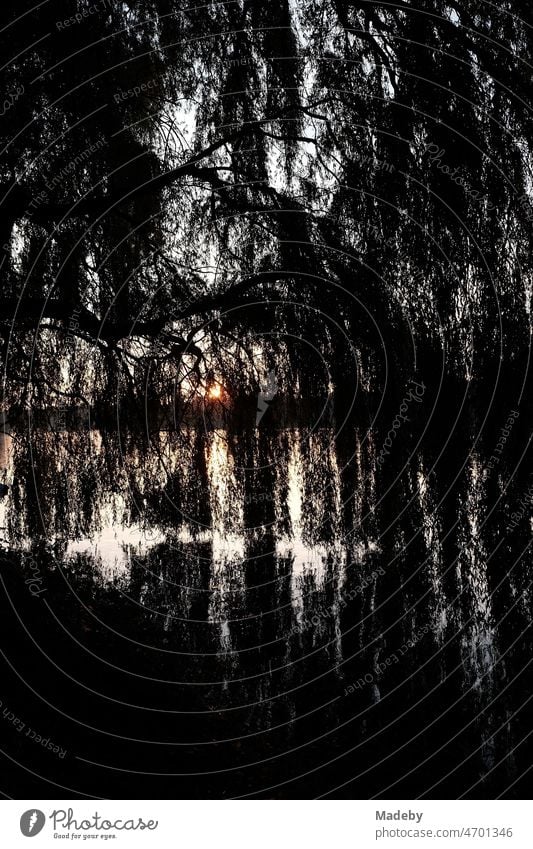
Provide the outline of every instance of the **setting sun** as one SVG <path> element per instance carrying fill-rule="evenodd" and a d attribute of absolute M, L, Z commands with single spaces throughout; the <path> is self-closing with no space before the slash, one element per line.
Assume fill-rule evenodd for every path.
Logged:
<path fill-rule="evenodd" d="M 209 388 L 208 393 L 208 397 L 213 400 L 219 400 L 222 395 L 222 389 L 219 384 L 215 384 Z"/>

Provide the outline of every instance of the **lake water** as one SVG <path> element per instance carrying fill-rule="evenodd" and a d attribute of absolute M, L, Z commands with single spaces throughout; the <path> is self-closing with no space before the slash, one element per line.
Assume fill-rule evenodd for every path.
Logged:
<path fill-rule="evenodd" d="M 81 796 L 97 782 L 104 795 L 145 796 L 148 779 L 153 797 L 346 796 L 485 795 L 517 771 L 526 705 L 520 709 L 531 604 L 529 551 L 522 552 L 528 517 L 502 547 L 494 537 L 512 506 L 479 454 L 468 450 L 459 482 L 448 498 L 450 468 L 441 473 L 431 466 L 431 451 L 390 458 L 390 466 L 375 464 L 380 435 L 356 426 L 339 437 L 331 428 L 290 428 L 239 433 L 190 427 L 147 435 L 123 430 L 33 431 L 0 438 L 0 474 L 11 490 L 0 502 L 3 580 L 11 601 L 4 625 L 5 656 L 24 673 L 28 691 L 15 698 L 14 711 L 55 739 L 68 753 L 61 761 L 39 754 L 47 780 Z M 11 735 L 7 752 L 24 763 L 25 735 Z M 30 790 L 32 779 L 20 768 L 20 786 Z M 512 760 L 505 756 L 513 742 L 519 747 Z"/>

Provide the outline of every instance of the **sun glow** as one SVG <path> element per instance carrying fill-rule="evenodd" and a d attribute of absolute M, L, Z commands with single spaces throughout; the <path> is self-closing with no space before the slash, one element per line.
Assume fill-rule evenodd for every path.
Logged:
<path fill-rule="evenodd" d="M 209 399 L 214 400 L 219 400 L 222 396 L 222 387 L 218 384 L 213 384 L 208 390 L 207 394 Z"/>

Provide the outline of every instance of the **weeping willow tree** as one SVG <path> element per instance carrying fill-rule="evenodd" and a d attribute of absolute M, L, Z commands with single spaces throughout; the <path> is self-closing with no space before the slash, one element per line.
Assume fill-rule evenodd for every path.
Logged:
<path fill-rule="evenodd" d="M 526 3 L 295 0 L 186 3 L 179 0 L 62 0 L 34 5 L 23 0 L 3 4 L 0 193 L 2 412 L 85 403 L 107 410 L 120 397 L 120 414 L 145 410 L 144 401 L 184 398 L 219 382 L 234 400 L 263 391 L 265 406 L 275 391 L 303 399 L 333 397 L 334 428 L 256 430 L 255 396 L 247 431 L 160 433 L 144 443 L 136 429 L 122 432 L 15 434 L 6 526 L 11 546 L 33 545 L 65 622 L 112 665 L 97 677 L 113 696 L 112 727 L 143 745 L 139 759 L 128 760 L 106 732 L 101 764 L 141 764 L 149 739 L 188 742 L 191 773 L 227 796 L 308 774 L 313 798 L 355 774 L 364 796 L 455 798 L 489 776 L 498 797 L 530 769 L 527 671 L 531 660 L 531 532 L 529 467 L 531 391 L 527 385 L 531 326 L 531 14 Z M 119 586 L 102 581 L 83 615 L 58 580 L 72 540 L 101 533 L 111 521 L 125 529 L 139 522 L 146 554 Z M 320 630 L 300 626 L 293 608 L 293 554 L 278 556 L 295 527 L 288 503 L 295 488 L 301 490 L 303 543 L 328 547 L 324 588 L 304 574 L 305 615 L 319 614 Z M 95 768 L 97 705 L 83 692 L 88 734 L 60 719 L 84 779 L 70 784 L 82 792 L 116 793 L 116 770 L 87 771 L 83 752 Z M 217 554 L 212 538 L 233 535 L 242 515 L 243 561 L 223 568 L 228 607 L 224 633 L 204 631 Z M 186 760 L 173 782 L 176 753 L 158 745 L 155 766 L 129 777 L 123 797 L 136 793 L 147 776 L 174 799 L 191 793 Z M 56 658 L 56 631 L 12 569 L 12 583 L 30 604 L 38 640 Z M 143 676 L 116 677 L 118 668 L 160 675 L 153 702 L 173 709 L 131 716 L 117 705 L 146 705 Z M 374 679 L 355 708 L 335 695 L 325 671 L 348 682 Z M 228 512 L 225 526 L 213 484 L 217 443 L 223 441 L 228 463 L 220 463 Z M 0 621 L 13 651 L 25 651 L 26 641 L 10 603 Z M 42 692 L 65 692 L 63 673 L 54 691 L 41 656 L 19 666 L 43 678 Z M 166 611 L 163 650 L 155 663 L 139 641 L 162 642 L 154 603 Z M 190 742 L 237 740 L 244 727 L 252 733 L 239 754 Z M 96 583 L 97 565 L 88 556 L 72 579 L 84 589 Z M 204 733 L 183 714 L 175 721 L 180 697 L 196 715 L 210 714 Z M 93 675 L 84 652 L 75 663 L 69 647 L 67 668 Z M 227 720 L 225 706 L 254 708 L 248 719 Z M 101 605 L 110 615 L 95 627 L 84 615 Z M 410 642 L 404 665 L 381 662 Z M 122 646 L 121 629 L 135 637 L 134 655 Z M 47 732 L 40 698 L 34 726 Z M 33 725 L 25 691 L 18 711 Z M 245 686 L 214 693 L 219 680 Z M 320 777 L 316 765 L 334 767 L 334 777 Z M 125 585 L 139 610 L 133 614 L 122 591 Z M 241 763 L 258 765 L 254 784 Z M 207 700 L 192 680 L 213 686 Z M 186 646 L 207 655 L 188 659 Z"/>
<path fill-rule="evenodd" d="M 184 363 L 191 382 L 216 373 L 238 386 L 256 388 L 261 370 L 277 359 L 277 375 L 286 392 L 311 393 L 345 387 L 347 376 L 363 388 L 381 388 L 392 375 L 449 373 L 459 380 L 482 379 L 504 367 L 512 376 L 527 358 L 530 335 L 531 245 L 530 94 L 532 32 L 526 3 L 444 2 L 425 4 L 329 0 L 264 4 L 245 1 L 194 6 L 162 0 L 93 3 L 59 0 L 53 4 L 7 3 L 1 39 L 4 57 L 1 176 L 2 312 L 0 317 L 4 378 L 4 403 L 14 406 L 70 398 L 94 399 L 120 387 L 133 395 L 144 390 L 149 375 L 156 393 Z"/>

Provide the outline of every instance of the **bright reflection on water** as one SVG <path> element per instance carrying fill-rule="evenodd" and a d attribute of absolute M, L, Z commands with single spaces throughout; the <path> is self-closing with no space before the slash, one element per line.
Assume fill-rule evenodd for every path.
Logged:
<path fill-rule="evenodd" d="M 81 560 L 92 565 L 93 579 L 128 586 L 134 564 L 142 564 L 146 579 L 168 603 L 176 593 L 174 584 L 185 586 L 190 596 L 198 589 L 209 597 L 204 620 L 219 624 L 221 646 L 230 645 L 229 622 L 247 616 L 246 607 L 250 593 L 263 600 L 267 610 L 258 610 L 253 616 L 275 615 L 276 609 L 289 609 L 296 627 L 317 597 L 333 590 L 338 595 L 347 580 L 347 563 L 352 578 L 376 543 L 356 535 L 347 542 L 341 526 L 341 491 L 335 447 L 329 431 L 306 434 L 293 429 L 264 438 L 235 439 L 220 429 L 203 434 L 193 429 L 176 433 L 160 432 L 144 445 L 98 432 L 34 432 L 31 442 L 31 455 L 36 473 L 36 498 L 30 498 L 28 445 L 22 437 L 13 451 L 9 436 L 2 440 L 4 475 L 13 484 L 12 492 L 1 506 L 3 520 L 10 528 L 12 541 L 28 549 L 32 535 L 43 540 L 69 571 Z M 163 578 L 156 576 L 151 565 L 162 547 L 175 558 L 175 568 Z M 332 627 L 340 650 L 339 605 L 334 596 L 327 601 L 331 612 L 326 625 Z M 209 570 L 209 581 L 200 589 L 188 574 L 188 563 Z M 325 624 L 321 619 L 315 630 L 319 635 Z M 277 591 L 267 599 L 269 588 Z"/>

